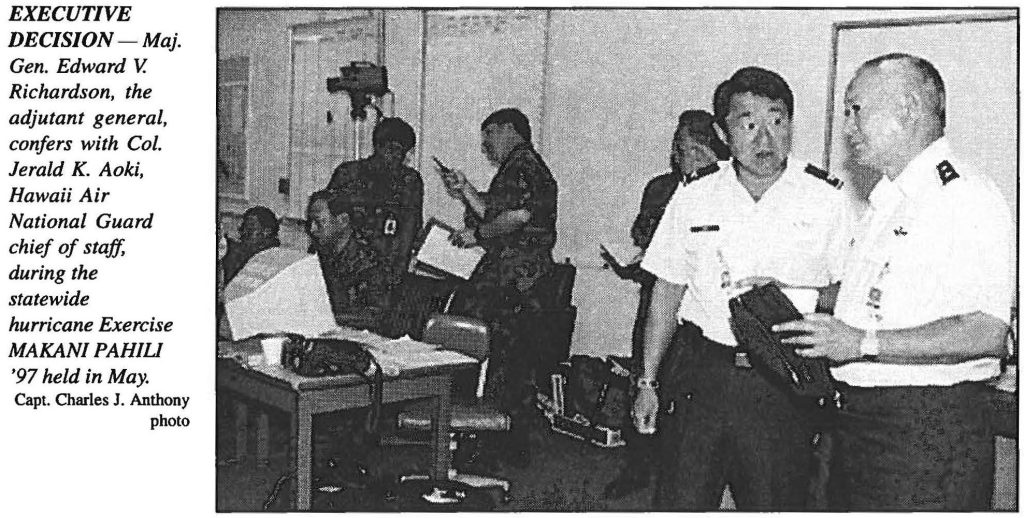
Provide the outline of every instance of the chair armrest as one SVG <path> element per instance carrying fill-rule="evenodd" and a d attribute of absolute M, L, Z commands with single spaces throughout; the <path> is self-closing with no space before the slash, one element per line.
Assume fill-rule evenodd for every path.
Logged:
<path fill-rule="evenodd" d="M 467 332 L 487 333 L 487 326 L 485 322 L 477 318 L 466 316 L 436 313 L 431 315 L 424 329 L 430 329 L 432 328 L 457 330 Z"/>

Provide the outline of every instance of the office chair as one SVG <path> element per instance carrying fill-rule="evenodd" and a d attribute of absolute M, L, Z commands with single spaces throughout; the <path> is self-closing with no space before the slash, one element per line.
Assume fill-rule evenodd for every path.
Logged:
<path fill-rule="evenodd" d="M 528 349 L 535 384 L 539 387 L 548 387 L 551 374 L 560 370 L 560 365 L 569 359 L 573 332 L 577 315 L 577 308 L 571 303 L 577 268 L 566 258 L 564 263 L 556 263 L 550 272 L 538 280 L 534 295 L 539 302 L 540 308 L 525 310 L 518 316 L 519 322 L 517 328 L 522 334 L 522 341 Z"/>
<path fill-rule="evenodd" d="M 480 372 L 476 381 L 475 394 L 468 400 L 453 401 L 450 424 L 452 434 L 451 449 L 455 451 L 460 437 L 472 436 L 479 432 L 501 432 L 510 430 L 511 420 L 510 415 L 481 403 L 486 376 L 490 341 L 487 325 L 482 321 L 474 318 L 442 314 L 435 314 L 429 320 L 424 329 L 422 341 L 443 346 L 447 349 L 458 351 L 480 361 Z M 432 430 L 431 407 L 424 405 L 414 405 L 398 414 L 398 429 L 427 432 Z M 449 472 L 449 480 L 460 482 L 479 488 L 496 488 L 502 490 L 502 499 L 507 499 L 510 488 L 509 481 L 493 477 L 459 472 L 453 467 Z M 403 475 L 401 481 L 428 479 L 425 474 Z M 411 444 L 408 442 L 391 440 L 389 444 Z"/>

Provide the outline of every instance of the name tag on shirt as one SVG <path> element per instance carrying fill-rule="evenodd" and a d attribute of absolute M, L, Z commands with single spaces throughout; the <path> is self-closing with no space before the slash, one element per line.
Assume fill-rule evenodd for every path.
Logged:
<path fill-rule="evenodd" d="M 719 225 L 711 224 L 713 225 L 693 226 L 690 227 L 690 233 L 705 232 L 716 232 L 720 230 Z"/>

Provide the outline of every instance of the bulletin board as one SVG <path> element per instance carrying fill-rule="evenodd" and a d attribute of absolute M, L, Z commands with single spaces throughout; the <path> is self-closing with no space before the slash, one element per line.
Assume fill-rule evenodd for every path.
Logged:
<path fill-rule="evenodd" d="M 833 172 L 842 178 L 863 197 L 879 178 L 848 164 L 842 128 L 845 90 L 859 65 L 874 57 L 893 52 L 901 52 L 919 56 L 933 63 L 943 77 L 947 96 L 947 134 L 956 153 L 994 181 L 1007 201 L 1017 220 L 1018 174 L 1018 88 L 1019 53 L 1017 35 L 1018 18 L 1013 10 L 928 18 L 837 22 L 833 26 L 832 65 L 830 69 L 824 164 Z"/>

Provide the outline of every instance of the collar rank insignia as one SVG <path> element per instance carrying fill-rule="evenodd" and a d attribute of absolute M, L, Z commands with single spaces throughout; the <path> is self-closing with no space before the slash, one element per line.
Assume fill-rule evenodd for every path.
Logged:
<path fill-rule="evenodd" d="M 949 161 L 944 160 L 937 165 L 937 170 L 941 181 L 944 186 L 953 180 L 960 177 L 960 176 Z"/>
<path fill-rule="evenodd" d="M 839 178 L 832 175 L 826 171 L 818 168 L 810 164 L 809 163 L 803 171 L 823 181 L 834 188 L 838 190 L 843 187 L 843 182 Z"/>
<path fill-rule="evenodd" d="M 692 174 L 686 177 L 686 183 L 688 184 L 692 182 L 710 175 L 720 170 L 718 163 L 713 163 L 699 169 Z"/>

